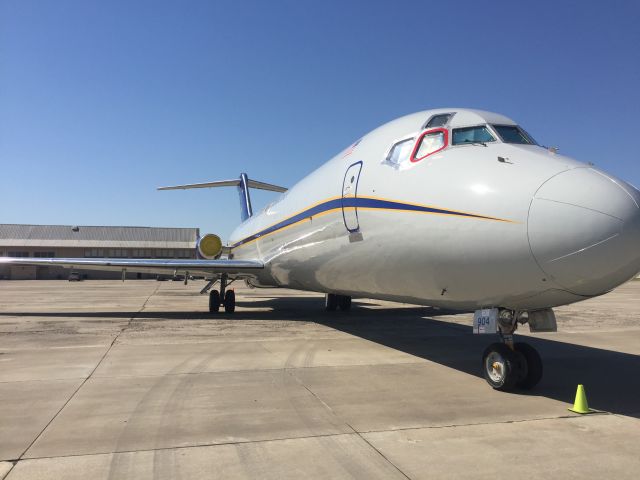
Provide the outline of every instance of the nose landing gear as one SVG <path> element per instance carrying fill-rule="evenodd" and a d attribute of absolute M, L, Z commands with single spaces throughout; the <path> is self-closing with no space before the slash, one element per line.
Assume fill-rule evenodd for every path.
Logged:
<path fill-rule="evenodd" d="M 515 312 L 505 315 L 506 311 L 502 311 L 498 323 L 499 333 L 502 341 L 491 344 L 485 349 L 482 358 L 483 377 L 495 390 L 507 391 L 516 388 L 527 390 L 532 388 L 539 383 L 543 374 L 543 366 L 541 358 L 537 350 L 527 343 L 513 341 L 513 335 L 518 325 L 517 316 Z"/>
<path fill-rule="evenodd" d="M 521 342 L 518 342 L 514 344 L 515 351 L 523 357 L 524 357 L 524 364 L 525 372 L 516 384 L 516 387 L 526 390 L 531 389 L 537 385 L 542 378 L 543 374 L 543 362 L 537 350 L 529 344 Z"/>

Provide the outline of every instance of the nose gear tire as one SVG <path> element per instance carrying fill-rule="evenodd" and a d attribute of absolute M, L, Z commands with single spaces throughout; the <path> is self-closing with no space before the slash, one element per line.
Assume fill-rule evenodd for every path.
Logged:
<path fill-rule="evenodd" d="M 502 391 L 512 390 L 515 386 L 523 377 L 522 372 L 525 361 L 523 355 L 510 349 L 508 346 L 502 343 L 493 343 L 485 349 L 482 359 L 483 375 L 485 379 L 494 389 Z"/>
<path fill-rule="evenodd" d="M 527 390 L 531 389 L 537 385 L 543 376 L 543 363 L 539 354 L 535 348 L 526 343 L 517 342 L 514 346 L 515 350 L 523 356 L 526 362 L 527 369 L 526 374 L 522 376 L 521 380 L 517 382 L 516 387 Z"/>

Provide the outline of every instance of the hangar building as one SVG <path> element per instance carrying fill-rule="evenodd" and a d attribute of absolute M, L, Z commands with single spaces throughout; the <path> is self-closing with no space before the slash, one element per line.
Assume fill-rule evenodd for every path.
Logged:
<path fill-rule="evenodd" d="M 175 258 L 179 259 L 196 258 L 196 245 L 199 234 L 199 228 L 116 227 L 112 226 L 80 226 L 0 224 L 0 256 L 21 257 L 126 258 Z M 67 279 L 71 270 L 60 267 L 13 266 L 3 265 L 0 269 L 0 279 Z M 121 278 L 120 272 L 106 272 L 82 270 L 83 277 L 93 279 Z M 128 273 L 126 278 L 154 278 L 150 275 Z"/>

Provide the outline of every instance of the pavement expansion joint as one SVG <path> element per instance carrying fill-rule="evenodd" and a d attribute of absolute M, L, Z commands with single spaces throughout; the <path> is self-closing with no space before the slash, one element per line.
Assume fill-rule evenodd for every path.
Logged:
<path fill-rule="evenodd" d="M 6 380 L 0 381 L 0 384 L 10 384 L 29 383 L 44 382 L 61 381 L 84 380 L 86 377 L 64 377 L 62 378 L 55 378 L 37 379 L 15 380 Z"/>
<path fill-rule="evenodd" d="M 301 382 L 298 378 L 294 376 L 294 377 L 299 384 L 304 388 L 329 411 L 333 415 L 337 417 L 337 416 L 331 407 L 325 402 L 314 392 L 306 385 Z"/>
<path fill-rule="evenodd" d="M 293 371 L 300 369 L 340 369 L 352 367 L 377 367 L 381 364 L 358 364 L 347 365 L 305 365 L 290 367 L 272 367 L 264 368 L 242 369 L 208 370 L 189 372 L 146 374 L 124 375 L 101 375 L 93 376 L 92 379 L 111 379 L 134 378 L 147 378 L 172 376 L 205 375 L 226 374 L 231 373 L 238 374 L 254 372 Z M 424 364 L 424 361 L 416 362 L 404 362 L 400 365 L 419 365 Z M 44 380 L 22 380 L 26 382 L 31 381 L 46 381 Z M 20 379 L 14 382 L 22 382 Z M 66 378 L 59 380 L 68 380 Z"/>
<path fill-rule="evenodd" d="M 18 459 L 14 459 L 10 460 L 2 460 L 2 462 L 6 462 L 11 464 L 11 467 L 5 472 L 4 476 L 0 477 L 0 480 L 3 479 L 7 478 L 11 472 L 13 470 L 20 460 Z"/>
<path fill-rule="evenodd" d="M 307 439 L 336 437 L 348 435 L 358 435 L 358 431 L 351 433 L 335 433 L 272 438 L 255 440 L 245 440 L 222 442 L 195 443 L 188 445 L 179 445 L 166 447 L 123 450 L 96 452 L 78 454 L 74 454 L 43 456 L 35 456 L 13 460 L 14 463 L 33 460 L 85 457 L 101 455 L 111 455 L 135 453 L 181 450 L 193 448 L 216 447 L 234 445 L 259 444 L 292 440 L 302 440 Z M 12 460 L 6 460 L 8 463 Z"/>
<path fill-rule="evenodd" d="M 372 433 L 376 433 L 395 432 L 417 430 L 436 429 L 443 429 L 463 427 L 470 427 L 477 426 L 514 424 L 552 420 L 567 420 L 583 418 L 585 415 L 573 414 L 562 415 L 536 418 L 509 420 L 489 422 L 480 422 L 459 424 L 437 425 L 430 425 L 410 427 L 393 428 L 389 429 L 376 430 L 358 431 L 357 433 L 367 434 Z M 601 411 L 598 410 L 588 415 L 589 417 L 598 416 L 618 416 L 609 412 Z"/>
<path fill-rule="evenodd" d="M 372 449 L 382 458 L 407 479 L 411 478 L 403 471 L 377 448 L 370 442 L 359 432 L 352 427 L 349 423 L 345 423 L 349 428 L 354 431 L 356 435 Z"/>

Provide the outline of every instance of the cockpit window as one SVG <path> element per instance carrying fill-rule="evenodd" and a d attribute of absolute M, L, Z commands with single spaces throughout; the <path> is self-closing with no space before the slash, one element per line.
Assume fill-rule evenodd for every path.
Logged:
<path fill-rule="evenodd" d="M 531 144 L 535 145 L 536 143 L 533 139 L 524 132 L 520 127 L 513 125 L 492 125 L 499 135 L 504 143 L 521 144 Z"/>
<path fill-rule="evenodd" d="M 448 130 L 441 128 L 434 129 L 425 132 L 419 137 L 411 157 L 411 161 L 414 162 L 420 161 L 428 156 L 440 151 L 446 148 L 448 140 Z"/>
<path fill-rule="evenodd" d="M 414 143 L 414 138 L 410 138 L 399 142 L 394 145 L 387 156 L 386 161 L 393 164 L 399 164 L 404 161 L 408 159 L 412 151 Z"/>
<path fill-rule="evenodd" d="M 428 129 L 439 127 L 446 125 L 453 114 L 449 113 L 444 114 L 440 114 L 432 116 L 423 128 Z"/>
<path fill-rule="evenodd" d="M 469 127 L 453 129 L 452 136 L 452 145 L 460 145 L 478 143 L 494 142 L 495 139 L 486 126 L 477 126 L 473 127 Z"/>

